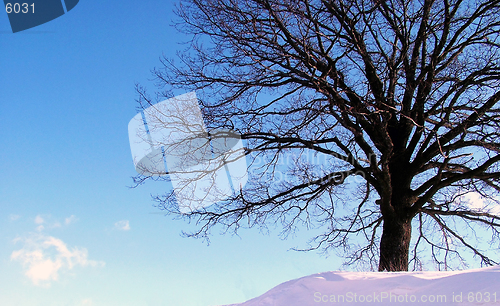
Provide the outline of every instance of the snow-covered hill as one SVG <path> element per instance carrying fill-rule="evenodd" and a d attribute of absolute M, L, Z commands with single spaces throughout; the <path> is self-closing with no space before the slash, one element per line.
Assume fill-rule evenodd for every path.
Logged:
<path fill-rule="evenodd" d="M 500 305 L 500 265 L 486 268 L 448 272 L 326 272 L 312 275 L 285 282 L 277 286 L 260 296 L 241 304 L 235 304 L 226 306 L 293 306 L 348 305 L 482 305 L 486 306 L 495 305 Z"/>

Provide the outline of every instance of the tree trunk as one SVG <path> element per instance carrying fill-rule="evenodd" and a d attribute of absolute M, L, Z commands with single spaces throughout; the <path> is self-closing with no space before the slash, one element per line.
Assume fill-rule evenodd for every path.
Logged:
<path fill-rule="evenodd" d="M 380 244 L 380 252 L 379 271 L 408 271 L 408 263 L 411 234 L 411 220 L 394 218 L 384 218 L 383 231 Z"/>

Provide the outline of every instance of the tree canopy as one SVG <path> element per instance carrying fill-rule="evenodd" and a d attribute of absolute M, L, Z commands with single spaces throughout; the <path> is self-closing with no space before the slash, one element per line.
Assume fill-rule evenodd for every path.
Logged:
<path fill-rule="evenodd" d="M 246 142 L 246 157 L 251 165 L 259 158 L 265 158 L 266 164 L 255 166 L 246 185 L 227 200 L 183 216 L 197 222 L 198 230 L 187 235 L 197 237 L 207 236 L 215 225 L 220 224 L 227 230 L 278 223 L 286 235 L 300 225 L 322 228 L 324 233 L 313 238 L 309 249 L 335 249 L 344 251 L 348 264 L 361 259 L 378 262 L 378 270 L 396 271 L 420 268 L 422 256 L 429 256 L 442 268 L 452 267 L 451 260 L 463 258 L 458 251 L 469 250 L 483 265 L 499 264 L 475 241 L 474 232 L 482 227 L 490 232 L 492 247 L 498 247 L 500 223 L 499 195 L 500 187 L 500 1 L 418 0 L 185 0 L 177 5 L 177 28 L 190 37 L 187 49 L 181 51 L 176 59 L 163 58 L 161 67 L 154 70 L 159 85 L 165 88 L 163 97 L 172 97 L 172 89 L 188 91 L 195 90 L 199 97 L 206 124 L 209 129 L 228 129 L 238 132 Z M 174 214 L 178 213 L 173 191 L 156 197 L 159 207 Z M 471 205 L 464 200 L 470 192 L 481 195 L 483 206 Z M 315 164 L 299 158 L 309 154 L 325 156 L 324 163 Z M 146 92 L 139 88 L 140 102 L 146 106 L 153 103 Z M 287 172 L 287 179 L 275 180 L 273 174 Z M 139 183 L 149 179 L 165 179 L 139 176 L 134 179 Z"/>

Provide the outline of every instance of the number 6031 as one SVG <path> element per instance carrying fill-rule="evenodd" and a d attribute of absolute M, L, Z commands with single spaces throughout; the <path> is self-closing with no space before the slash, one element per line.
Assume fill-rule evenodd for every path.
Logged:
<path fill-rule="evenodd" d="M 21 3 L 7 3 L 5 9 L 6 7 L 6 11 L 8 14 L 13 13 L 30 13 L 30 6 L 31 8 L 31 12 L 34 13 L 34 3 L 30 4 L 26 3 L 19 4 Z"/>

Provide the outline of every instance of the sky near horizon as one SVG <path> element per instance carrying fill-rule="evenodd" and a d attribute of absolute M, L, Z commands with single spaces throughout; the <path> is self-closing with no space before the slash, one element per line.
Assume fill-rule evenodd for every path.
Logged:
<path fill-rule="evenodd" d="M 338 269 L 341 261 L 333 256 L 326 258 L 315 252 L 305 253 L 288 250 L 293 247 L 304 247 L 310 234 L 302 230 L 295 239 L 280 240 L 275 231 L 263 236 L 257 228 L 241 232 L 240 237 L 214 234 L 209 247 L 203 241 L 180 237 L 181 231 L 193 229 L 187 222 L 158 214 L 150 195 L 165 192 L 165 183 L 151 182 L 130 190 L 135 172 L 128 141 L 127 124 L 137 112 L 135 83 L 153 88 L 151 69 L 159 67 L 161 54 L 173 57 L 183 46 L 176 44 L 186 39 L 170 26 L 174 1 L 131 1 L 109 2 L 83 0 L 67 14 L 37 27 L 13 34 L 6 13 L 0 13 L 0 104 L 0 162 L 0 305 L 34 306 L 43 305 L 212 305 L 242 302 L 261 294 L 283 281 L 318 272 Z"/>
<path fill-rule="evenodd" d="M 219 235 L 216 228 L 209 247 L 203 241 L 181 237 L 180 233 L 194 228 L 186 222 L 158 214 L 150 195 L 166 191 L 165 182 L 151 182 L 134 189 L 130 188 L 135 172 L 129 145 L 127 124 L 137 112 L 135 83 L 153 89 L 151 69 L 159 67 L 161 54 L 171 57 L 184 47 L 177 44 L 187 39 L 170 26 L 175 1 L 135 1 L 105 2 L 93 0 L 81 0 L 76 7 L 63 16 L 37 27 L 13 34 L 6 13 L 0 13 L 0 147 L 0 305 L 40 306 L 51 305 L 168 305 L 199 306 L 239 303 L 259 295 L 284 281 L 315 273 L 340 269 L 342 260 L 333 254 L 328 258 L 316 252 L 296 252 L 288 249 L 305 246 L 312 233 L 304 230 L 284 241 L 278 237 L 279 230 L 272 230 L 269 236 L 261 234 L 257 228 L 240 232 L 240 236 Z"/>

